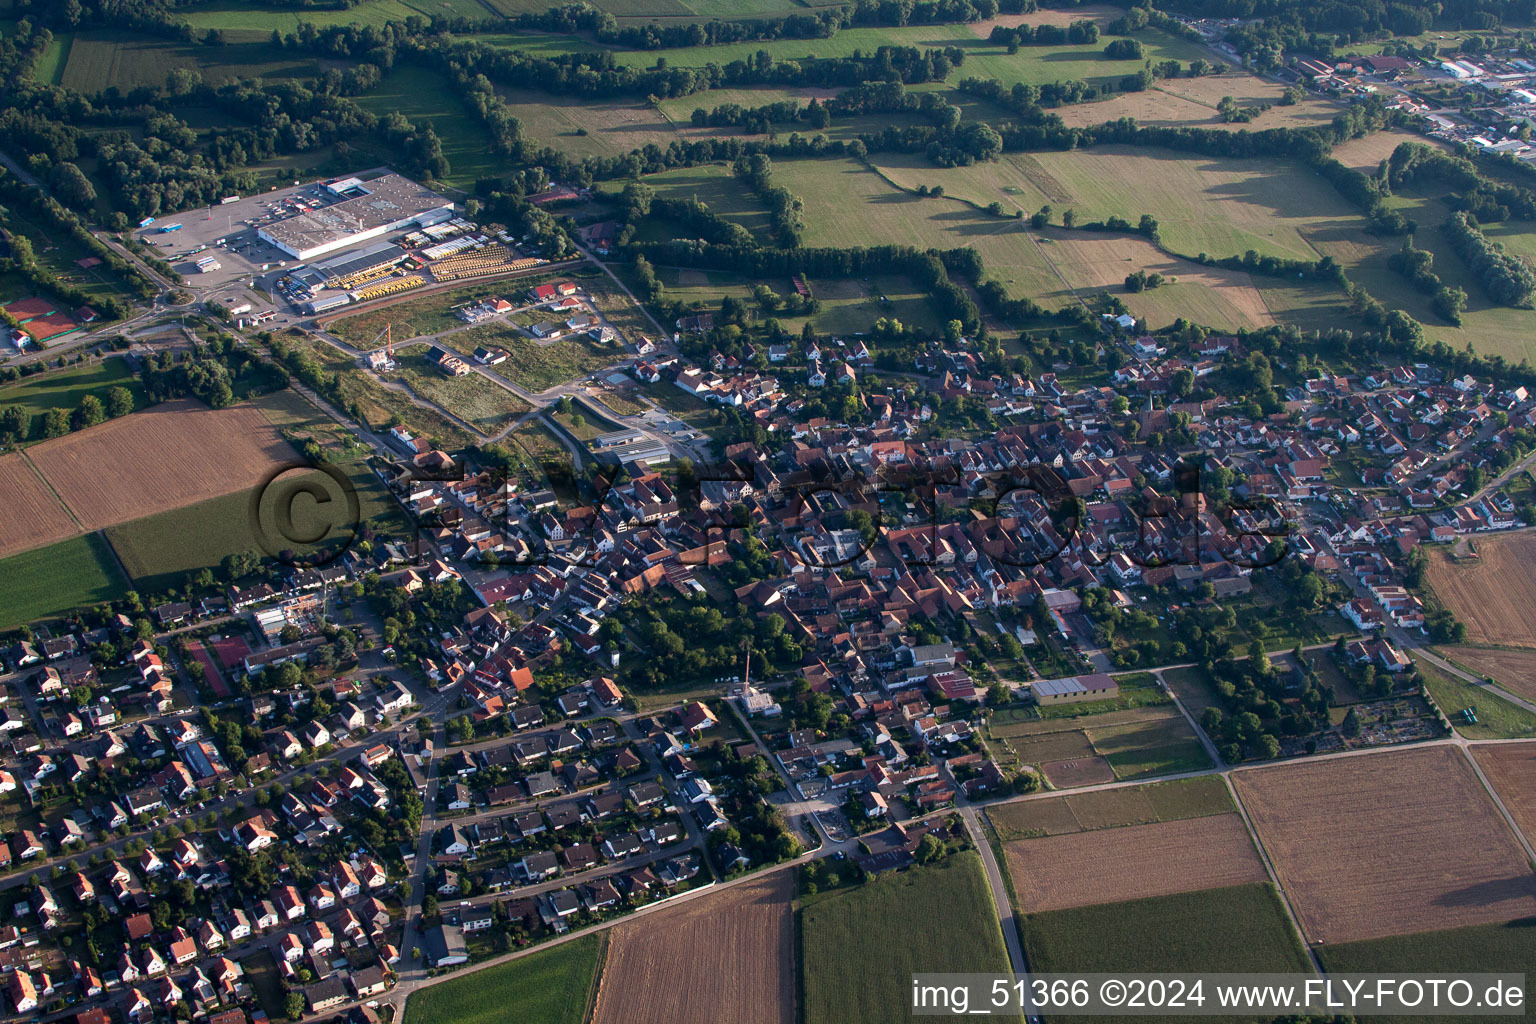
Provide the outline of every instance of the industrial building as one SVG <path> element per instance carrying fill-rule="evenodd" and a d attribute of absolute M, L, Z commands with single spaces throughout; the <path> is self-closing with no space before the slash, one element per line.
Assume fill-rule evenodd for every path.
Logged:
<path fill-rule="evenodd" d="M 260 238 L 297 259 L 306 260 L 411 227 L 427 227 L 452 219 L 454 206 L 452 201 L 398 174 L 389 173 L 367 181 L 352 177 L 328 183 L 325 188 L 337 201 L 321 207 L 301 212 L 257 229 Z"/>
<path fill-rule="evenodd" d="M 671 460 L 671 453 L 665 444 L 637 430 L 628 429 L 601 434 L 588 444 L 595 457 L 603 462 L 620 465 L 632 462 L 644 462 L 651 465 L 665 464 Z"/>

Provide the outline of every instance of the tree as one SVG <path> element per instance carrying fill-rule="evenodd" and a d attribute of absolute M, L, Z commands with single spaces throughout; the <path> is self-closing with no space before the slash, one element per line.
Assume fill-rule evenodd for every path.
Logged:
<path fill-rule="evenodd" d="M 44 414 L 43 423 L 43 437 L 48 438 L 55 438 L 63 436 L 70 431 L 70 415 L 68 411 L 60 408 L 51 408 Z"/>
<path fill-rule="evenodd" d="M 132 393 L 126 388 L 117 385 L 108 391 L 106 407 L 109 417 L 116 418 L 133 412 L 134 403 Z"/>
<path fill-rule="evenodd" d="M 1342 724 L 1342 730 L 1344 735 L 1351 738 L 1356 737 L 1360 734 L 1361 728 L 1359 717 L 1355 709 L 1351 708 L 1347 713 Z"/>
<path fill-rule="evenodd" d="M 73 423 L 74 429 L 82 429 L 99 424 L 107 418 L 106 411 L 100 399 L 94 395 L 88 394 L 82 398 L 80 405 L 73 416 Z"/>
<path fill-rule="evenodd" d="M 944 846 L 931 832 L 923 836 L 915 853 L 915 858 L 919 864 L 929 864 L 941 858 L 944 852 Z"/>
<path fill-rule="evenodd" d="M 57 198 L 66 205 L 77 209 L 86 210 L 90 209 L 96 198 L 96 192 L 91 182 L 75 164 L 67 160 L 55 165 L 49 176 L 50 185 Z"/>
<path fill-rule="evenodd" d="M 1074 209 L 1068 209 L 1062 213 L 1062 223 L 1065 228 L 1072 228 L 1076 225 L 1077 216 Z"/>
<path fill-rule="evenodd" d="M 287 993 L 285 1001 L 285 1012 L 290 1021 L 298 1021 L 302 1019 L 306 1008 L 306 1002 L 303 992 L 298 990 L 292 990 Z"/>

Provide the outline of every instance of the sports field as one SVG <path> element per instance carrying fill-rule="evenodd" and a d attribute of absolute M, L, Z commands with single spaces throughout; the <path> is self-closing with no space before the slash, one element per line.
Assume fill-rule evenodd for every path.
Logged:
<path fill-rule="evenodd" d="M 566 942 L 501 965 L 435 985 L 410 995 L 405 1006 L 404 1024 L 501 1024 L 508 1019 L 508 1007 L 515 1007 L 518 1024 L 583 1024 L 602 953 L 601 936 L 593 935 Z"/>
<path fill-rule="evenodd" d="M 799 918 L 806 1024 L 886 1024 L 906 1016 L 911 975 L 915 972 L 973 972 L 1006 971 L 1009 964 L 996 914 L 978 854 L 966 850 L 933 865 L 878 876 L 856 887 L 805 899 Z"/>
<path fill-rule="evenodd" d="M 0 629 L 9 629 L 28 622 L 68 613 L 79 608 L 119 599 L 127 592 L 127 584 L 108 546 L 99 534 L 89 533 L 56 544 L 0 559 L 0 578 L 6 582 L 0 589 Z"/>

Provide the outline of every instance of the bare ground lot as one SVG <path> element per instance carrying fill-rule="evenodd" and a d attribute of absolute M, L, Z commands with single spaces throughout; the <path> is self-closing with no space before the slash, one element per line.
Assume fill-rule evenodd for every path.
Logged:
<path fill-rule="evenodd" d="M 706 896 L 638 922 L 619 926 L 613 931 L 596 1002 L 593 1024 L 674 1024 L 679 1021 L 727 1024 L 792 1024 L 795 1019 L 794 927 L 791 912 L 793 874 L 782 870 L 755 882 L 745 883 L 715 895 Z"/>
<path fill-rule="evenodd" d="M 1521 534 L 1501 537 L 1486 537 L 1476 540 L 1477 556 L 1454 564 L 1444 552 L 1432 552 L 1426 579 L 1438 598 L 1466 624 L 1469 643 L 1536 647 L 1536 535 Z"/>
<path fill-rule="evenodd" d="M 0 558 L 69 538 L 79 533 L 79 528 L 56 496 L 20 454 L 0 456 L 0 495 L 4 496 L 7 515 L 0 522 Z"/>
<path fill-rule="evenodd" d="M 1482 745 L 1472 748 L 1474 757 L 1528 841 L 1536 842 L 1536 742 Z"/>
<path fill-rule="evenodd" d="M 1461 666 L 1485 677 L 1492 677 L 1501 688 L 1536 702 L 1536 651 L 1456 646 L 1439 649 L 1441 654 Z"/>
<path fill-rule="evenodd" d="M 214 411 L 192 401 L 175 401 L 33 446 L 27 455 L 83 525 L 91 531 L 258 485 L 277 468 L 296 459 L 295 453 L 254 404 L 245 404 Z"/>
<path fill-rule="evenodd" d="M 1055 910 L 1264 881 L 1268 878 L 1239 814 L 1225 814 L 1014 841 L 1005 845 L 1009 869 L 1023 909 L 1028 912 Z"/>
<path fill-rule="evenodd" d="M 1511 920 L 1536 915 L 1536 880 L 1522 850 L 1461 753 L 1450 745 L 1233 772 L 1232 778 L 1310 941 L 1343 942 Z"/>
<path fill-rule="evenodd" d="M 1115 775 L 1108 762 L 1096 755 L 1068 760 L 1050 762 L 1042 765 L 1041 769 L 1052 786 L 1059 788 L 1069 788 L 1114 781 Z"/>

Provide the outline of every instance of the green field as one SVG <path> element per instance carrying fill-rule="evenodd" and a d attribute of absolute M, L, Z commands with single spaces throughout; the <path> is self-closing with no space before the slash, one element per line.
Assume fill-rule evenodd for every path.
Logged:
<path fill-rule="evenodd" d="M 513 1012 L 518 1024 L 582 1024 L 602 957 L 602 939 L 596 934 L 533 953 L 505 964 L 441 983 L 412 994 L 405 1005 L 405 1024 L 503 1024 Z"/>
<path fill-rule="evenodd" d="M 457 15 L 475 18 L 484 18 L 492 12 L 477 0 L 363 0 L 349 9 L 335 9 L 322 5 L 312 9 L 298 10 L 293 7 L 264 4 L 256 0 L 214 0 L 180 16 L 201 34 L 211 28 L 220 29 L 231 40 L 259 37 L 265 40 L 275 29 L 287 34 L 296 31 L 300 23 L 306 22 L 321 28 L 347 24 L 381 26 L 391 21 L 402 22 L 411 17 L 429 18 L 435 15 Z"/>
<path fill-rule="evenodd" d="M 1529 919 L 1500 925 L 1483 925 L 1320 947 L 1318 955 L 1327 971 L 1342 973 L 1396 973 L 1499 972 L 1524 973 L 1528 979 L 1536 975 L 1536 920 Z M 1456 1020 L 1487 1024 L 1512 1018 L 1491 1016 L 1460 1016 Z M 1373 1019 L 1393 1024 L 1426 1018 L 1381 1016 Z"/>
<path fill-rule="evenodd" d="M 76 261 L 97 255 L 80 245 L 71 236 L 33 219 L 13 203 L 0 218 L 6 228 L 28 237 L 39 263 L 57 275 L 62 282 L 79 287 L 94 301 L 107 296 L 135 303 L 138 299 L 111 268 L 103 264 L 87 270 L 80 267 Z M 33 286 L 19 280 L 14 288 L 7 282 L 0 282 L 0 302 L 33 293 Z M 71 307 L 66 305 L 59 311 L 68 313 Z M 99 321 L 92 326 L 99 327 L 103 324 Z"/>
<path fill-rule="evenodd" d="M 391 376 L 397 378 L 419 396 L 436 404 L 469 423 L 486 435 L 496 435 L 532 406 L 505 388 L 477 372 L 461 377 L 450 377 L 427 361 L 424 346 L 396 354 L 396 369 Z"/>
<path fill-rule="evenodd" d="M 356 348 L 367 348 L 383 344 L 383 332 L 390 327 L 395 344 L 399 345 L 417 337 L 425 337 L 466 325 L 454 312 L 461 307 L 478 303 L 487 298 L 502 297 L 516 305 L 527 303 L 527 290 L 547 278 L 533 277 L 499 282 L 482 283 L 451 291 L 440 292 L 407 301 L 341 317 L 326 324 L 324 330 Z"/>
<path fill-rule="evenodd" d="M 1536 715 L 1505 700 L 1484 687 L 1472 684 L 1442 671 L 1420 658 L 1415 663 L 1424 685 L 1439 708 L 1451 722 L 1456 732 L 1470 739 L 1506 739 L 1536 737 Z M 1475 707 L 1477 724 L 1467 724 L 1460 716 L 1461 709 Z"/>
<path fill-rule="evenodd" d="M 978 854 L 967 850 L 931 866 L 877 876 L 857 887 L 806 899 L 799 915 L 806 1024 L 883 1024 L 906 1017 L 911 975 L 915 972 L 1007 971 L 1009 966 L 1000 928 Z"/>
<path fill-rule="evenodd" d="M 443 152 L 450 164 L 446 180 L 451 184 L 470 186 L 479 178 L 496 175 L 506 162 L 492 152 L 489 139 L 483 127 L 452 90 L 446 78 L 434 71 L 411 65 L 401 65 L 391 71 L 376 88 L 357 97 L 357 103 L 382 118 L 398 111 L 419 128 L 430 125 L 441 140 Z"/>
<path fill-rule="evenodd" d="M 266 79 L 312 78 L 335 64 L 302 52 L 285 51 L 272 47 L 269 42 L 271 24 L 255 39 L 234 38 L 225 46 L 211 47 L 115 30 L 92 30 L 79 33 L 61 71 L 61 83 L 91 95 L 113 86 L 125 92 L 140 86 L 163 89 L 169 72 L 179 67 L 199 72 L 207 84 L 218 85 L 228 80 L 258 77 Z"/>
<path fill-rule="evenodd" d="M 55 407 L 73 411 L 87 394 L 94 395 L 104 401 L 111 388 L 119 386 L 126 388 L 134 397 L 135 410 L 144 408 L 147 403 L 143 388 L 121 357 L 109 357 L 98 362 L 32 376 L 0 388 L 0 407 L 17 405 L 36 417 Z"/>
<path fill-rule="evenodd" d="M 61 83 L 75 37 L 72 32 L 60 32 L 55 34 L 33 69 L 33 77 L 41 82 L 56 85 Z"/>
<path fill-rule="evenodd" d="M 1182 716 L 1172 718 L 1098 728 L 1089 725 L 1086 731 L 1096 751 L 1108 761 L 1118 780 L 1130 779 L 1200 770 L 1211 767 L 1211 761 L 1193 730 Z"/>
<path fill-rule="evenodd" d="M 217 571 L 225 555 L 249 551 L 262 555 L 261 542 L 251 519 L 252 491 L 241 491 L 107 528 L 105 534 L 137 588 L 143 593 L 159 593 L 184 584 L 186 577 L 207 568 Z M 364 463 L 338 462 L 357 492 L 359 517 L 376 532 L 401 535 L 407 528 L 402 515 L 376 476 Z M 323 537 L 319 543 L 353 536 L 342 505 L 318 505 L 313 499 L 299 497 L 291 508 L 297 534 Z M 330 493 L 336 489 L 316 473 L 313 479 Z M 264 508 L 261 521 L 271 523 L 273 507 Z"/>
<path fill-rule="evenodd" d="M 0 560 L 0 578 L 6 582 L 0 589 L 0 629 L 7 629 L 36 620 L 65 614 L 82 607 L 120 599 L 129 589 L 109 547 L 99 534 L 92 533 Z"/>
<path fill-rule="evenodd" d="M 1101 829 L 1181 820 L 1233 812 L 1236 808 L 1227 786 L 1219 776 L 1202 776 L 1196 778 L 1149 784 L 1137 787 L 1069 794 L 1054 798 L 1024 800 L 994 805 L 987 810 L 987 816 L 1002 841 Z"/>
<path fill-rule="evenodd" d="M 1032 969 L 1043 972 L 1203 972 L 1310 973 L 1310 963 L 1274 889 L 1268 882 L 1027 915 L 1022 926 L 1028 961 Z"/>
<path fill-rule="evenodd" d="M 659 198 L 681 201 L 696 200 L 705 204 L 719 217 L 740 225 L 755 235 L 762 236 L 771 230 L 770 214 L 760 198 L 734 176 L 728 166 L 721 164 L 708 164 L 694 167 L 662 172 L 645 178 L 645 183 L 654 189 Z M 653 220 L 646 225 L 650 230 L 639 237 L 660 240 L 672 237 L 675 226 Z M 623 190 L 625 181 L 603 183 L 602 189 L 614 195 Z"/>

